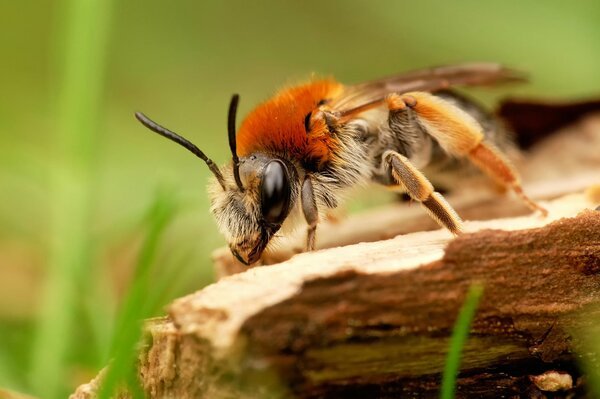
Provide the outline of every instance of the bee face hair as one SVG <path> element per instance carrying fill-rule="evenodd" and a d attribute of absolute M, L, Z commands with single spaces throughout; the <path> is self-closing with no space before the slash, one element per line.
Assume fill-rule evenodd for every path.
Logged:
<path fill-rule="evenodd" d="M 233 163 L 222 168 L 226 189 L 222 190 L 215 180 L 209 186 L 209 194 L 211 202 L 211 211 L 215 218 L 220 231 L 225 237 L 233 254 L 243 263 L 250 264 L 255 262 L 274 236 L 278 232 L 287 216 L 295 205 L 299 196 L 300 186 L 296 167 L 292 165 L 264 154 L 258 154 L 240 159 L 239 169 L 240 179 L 244 185 L 244 192 L 238 190 L 234 174 Z M 286 182 L 284 196 L 280 204 L 273 205 L 279 213 L 274 218 L 264 212 L 274 210 L 264 203 L 265 199 L 265 179 L 270 178 L 265 174 L 274 169 L 272 165 L 282 164 L 288 174 Z"/>

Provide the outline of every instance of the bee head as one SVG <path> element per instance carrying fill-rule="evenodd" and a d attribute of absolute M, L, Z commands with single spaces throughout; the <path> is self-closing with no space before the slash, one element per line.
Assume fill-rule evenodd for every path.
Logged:
<path fill-rule="evenodd" d="M 221 169 L 196 146 L 185 138 L 154 122 L 141 113 L 135 113 L 136 118 L 149 129 L 181 145 L 205 161 L 215 178 L 208 187 L 211 200 L 211 210 L 217 222 L 220 231 L 226 237 L 233 255 L 242 263 L 249 265 L 259 260 L 267 245 L 286 219 L 299 192 L 299 181 L 296 168 L 285 160 L 259 152 L 239 160 L 236 149 L 236 141 L 235 122 L 237 106 L 239 99 L 238 95 L 234 95 L 230 104 L 228 122 L 229 143 L 232 154 L 232 163 Z"/>
<path fill-rule="evenodd" d="M 249 265 L 256 262 L 288 216 L 299 193 L 299 186 L 296 168 L 284 160 L 261 153 L 257 153 L 239 160 L 240 181 L 243 182 L 243 192 L 237 185 L 235 181 L 233 165 L 221 169 L 225 182 L 224 190 L 215 178 L 209 187 L 209 193 L 211 200 L 211 211 L 215 218 L 220 231 L 226 238 L 232 253 L 240 262 Z"/>

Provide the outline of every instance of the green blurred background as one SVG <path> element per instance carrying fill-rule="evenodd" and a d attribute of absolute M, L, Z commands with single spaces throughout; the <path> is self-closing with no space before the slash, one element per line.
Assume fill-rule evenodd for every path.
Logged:
<path fill-rule="evenodd" d="M 115 351 L 118 307 L 147 303 L 139 318 L 161 313 L 161 308 L 173 297 L 191 292 L 212 281 L 210 251 L 223 244 L 209 213 L 205 187 L 209 173 L 203 162 L 141 127 L 131 115 L 138 109 L 193 140 L 218 163 L 227 162 L 226 111 L 231 93 L 241 93 L 240 116 L 279 87 L 317 74 L 335 77 L 348 84 L 420 67 L 469 61 L 498 61 L 530 73 L 532 84 L 480 94 L 488 103 L 505 94 L 551 98 L 583 98 L 600 94 L 600 2 L 591 0 L 530 2 L 432 1 L 206 1 L 112 0 L 1 1 L 0 124 L 0 386 L 45 397 L 63 397 L 77 385 L 90 379 Z M 158 232 L 156 241 L 149 238 L 154 227 Z M 143 281 L 143 287 L 135 292 L 135 281 Z M 149 263 L 147 276 L 139 267 Z"/>

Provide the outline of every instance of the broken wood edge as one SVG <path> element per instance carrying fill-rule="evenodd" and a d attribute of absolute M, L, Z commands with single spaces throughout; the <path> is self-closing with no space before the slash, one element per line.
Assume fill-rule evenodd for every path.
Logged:
<path fill-rule="evenodd" d="M 338 379 L 338 382 L 315 384 L 298 379 L 288 357 L 275 353 L 267 347 L 264 340 L 256 340 L 256 322 L 263 330 L 277 327 L 273 324 L 264 326 L 264 318 L 270 311 L 281 312 L 286 305 L 325 281 L 343 284 L 357 276 L 379 276 L 384 282 L 397 273 L 431 272 L 430 268 L 444 258 L 444 249 L 452 237 L 444 231 L 434 231 L 407 235 L 378 243 L 363 244 L 299 255 L 282 264 L 253 269 L 224 279 L 198 292 L 175 301 L 169 308 L 169 317 L 149 321 L 146 327 L 148 339 L 147 348 L 140 356 L 140 379 L 149 397 L 227 397 L 256 397 L 256 389 L 267 389 L 271 392 L 279 392 L 278 397 L 287 397 L 292 388 L 294 392 L 307 391 L 316 397 L 326 392 L 342 392 L 348 384 L 367 385 L 355 378 Z M 535 229 L 564 218 L 573 217 L 583 210 L 595 208 L 588 195 L 580 193 L 547 203 L 551 216 L 547 219 L 531 216 L 496 221 L 468 223 L 468 230 L 475 234 L 466 234 L 458 240 L 488 234 L 490 228 L 511 230 L 518 234 L 526 234 L 529 229 Z M 482 380 L 461 376 L 458 381 L 459 386 L 477 387 Z M 316 359 L 322 359 L 327 350 L 314 348 L 312 358 L 304 359 L 302 364 L 314 364 Z M 406 390 L 417 389 L 417 380 L 396 380 Z M 281 382 L 282 369 L 284 375 L 293 375 L 296 380 L 291 388 Z M 455 292 L 466 287 L 458 283 L 454 291 L 453 306 L 460 306 L 460 296 Z M 518 353 L 522 359 L 531 354 L 529 350 L 509 350 L 511 357 Z M 429 373 L 422 381 L 433 387 L 437 377 Z M 337 292 L 334 297 L 345 302 L 352 296 Z M 547 324 L 541 330 L 534 333 L 543 336 L 547 331 Z M 386 385 L 390 376 L 382 376 L 380 383 Z M 508 379 L 504 382 L 512 387 L 516 380 Z M 342 354 L 347 355 L 349 348 L 344 348 Z M 490 380 L 495 384 L 500 383 L 487 375 Z M 267 344 L 277 343 L 268 338 Z M 91 396 L 72 396 L 77 399 Z M 522 386 L 523 377 L 517 380 Z M 550 341 L 557 338 L 550 334 Z M 508 348 L 515 348 L 514 344 L 509 344 Z M 198 381 L 199 376 L 204 376 L 202 381 Z M 489 348 L 491 341 L 484 344 Z"/>
<path fill-rule="evenodd" d="M 411 233 L 388 240 L 371 243 L 363 243 L 296 255 L 288 261 L 276 265 L 254 268 L 226 278 L 195 293 L 177 300 L 169 307 L 169 313 L 183 334 L 195 334 L 199 337 L 210 340 L 217 353 L 222 350 L 224 357 L 231 346 L 243 321 L 261 309 L 283 301 L 298 292 L 306 279 L 322 278 L 345 271 L 376 273 L 414 269 L 442 258 L 446 244 L 454 237 L 444 229 L 435 231 Z M 485 229 L 515 230 L 537 228 L 562 218 L 574 216 L 583 209 L 593 209 L 596 205 L 590 202 L 584 193 L 566 196 L 543 205 L 550 211 L 547 218 L 535 215 L 489 221 L 474 221 L 465 223 L 465 231 L 470 233 Z M 260 285 L 260 281 L 272 281 L 277 283 Z"/>
<path fill-rule="evenodd" d="M 579 343 L 573 334 L 591 326 L 589 321 L 600 315 L 600 213 L 588 209 L 571 218 L 563 218 L 541 227 L 515 230 L 480 230 L 451 241 L 441 259 L 413 268 L 400 268 L 394 271 L 343 269 L 332 275 L 305 279 L 300 290 L 281 302 L 264 308 L 246 320 L 226 357 L 222 357 L 210 341 L 207 355 L 242 382 L 251 376 L 257 386 L 239 386 L 240 391 L 249 394 L 262 386 L 280 393 L 276 397 L 372 397 L 382 386 L 389 392 L 437 394 L 437 383 L 445 361 L 444 355 L 455 319 L 469 285 L 472 281 L 483 281 L 487 291 L 478 309 L 461 362 L 463 374 L 458 383 L 463 392 L 481 393 L 481 384 L 487 385 L 487 395 L 517 394 L 525 389 L 539 389 L 530 384 L 531 377 L 559 366 L 563 372 L 578 376 L 572 353 Z M 273 382 L 272 370 L 284 381 Z"/>

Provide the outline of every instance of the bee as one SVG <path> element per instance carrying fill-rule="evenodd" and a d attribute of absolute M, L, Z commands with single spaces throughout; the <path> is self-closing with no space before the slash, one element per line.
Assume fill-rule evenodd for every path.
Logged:
<path fill-rule="evenodd" d="M 231 99 L 228 116 L 228 138 L 233 162 L 220 168 L 196 146 L 181 136 L 159 125 L 141 113 L 136 113 L 137 119 L 151 130 L 185 147 L 205 162 L 214 176 L 209 186 L 212 213 L 234 256 L 246 266 L 256 263 L 275 237 L 304 222 L 307 230 L 306 251 L 314 250 L 317 225 L 331 208 L 337 208 L 347 189 L 368 183 L 374 183 L 407 193 L 411 199 L 421 204 L 434 220 L 454 234 L 461 233 L 462 220 L 421 170 L 427 166 L 451 159 L 465 159 L 515 193 L 533 210 L 546 214 L 546 210 L 532 200 L 523 192 L 517 172 L 499 148 L 503 138 L 488 115 L 470 101 L 449 91 L 454 86 L 489 85 L 523 80 L 522 74 L 494 63 L 475 63 L 425 69 L 355 85 L 344 85 L 332 79 L 312 80 L 307 83 L 284 89 L 249 113 L 236 132 L 236 116 L 239 97 L 236 93 Z"/>

